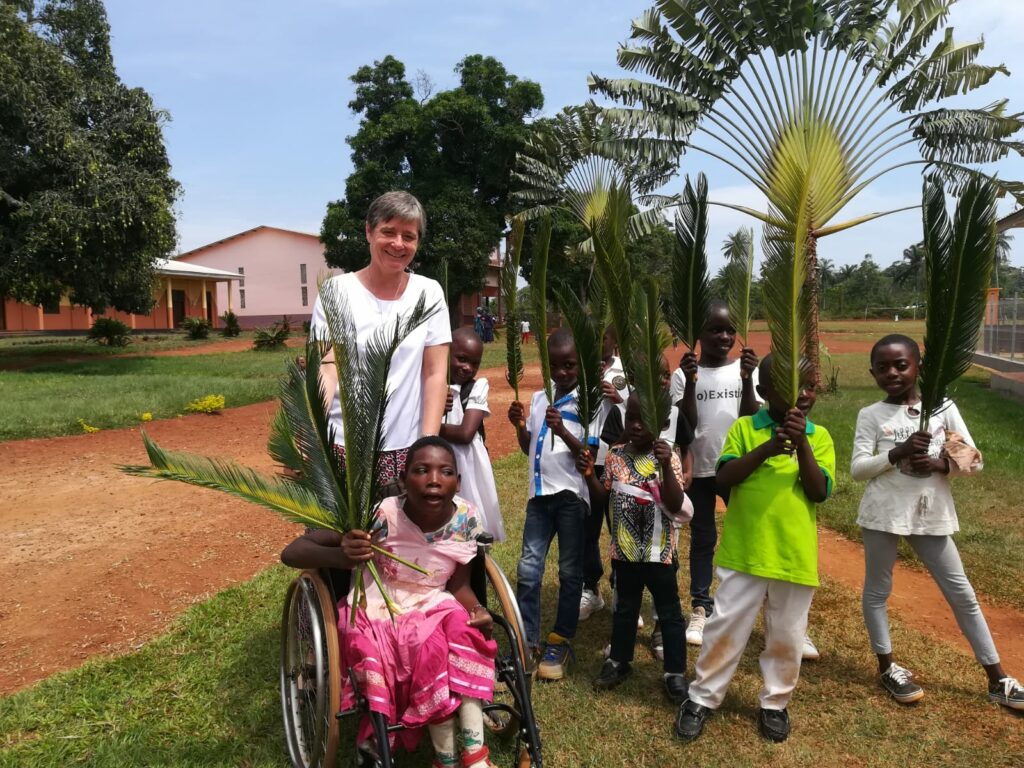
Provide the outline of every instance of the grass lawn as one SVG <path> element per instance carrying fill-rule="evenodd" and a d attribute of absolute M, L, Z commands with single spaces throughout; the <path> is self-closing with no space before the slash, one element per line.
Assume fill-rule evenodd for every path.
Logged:
<path fill-rule="evenodd" d="M 506 354 L 506 341 L 503 335 L 501 338 L 484 345 L 484 351 L 481 362 L 480 369 L 498 367 L 505 368 L 507 359 Z M 521 346 L 524 365 L 538 362 L 539 357 L 536 343 L 531 336 L 531 341 L 527 344 Z"/>
<path fill-rule="evenodd" d="M 209 337 L 203 340 L 189 340 L 184 332 L 176 333 L 150 334 L 140 333 L 132 335 L 130 344 L 125 347 L 110 347 L 86 341 L 85 336 L 23 336 L 0 338 L 0 369 L 6 366 L 21 366 L 66 358 L 93 357 L 107 357 L 115 355 L 152 353 L 156 351 L 195 347 L 228 340 L 213 330 Z M 238 338 L 248 338 L 250 334 Z"/>
<path fill-rule="evenodd" d="M 976 768 L 1016 765 L 1024 743 L 1021 720 L 984 701 L 984 678 L 969 657 L 894 623 L 894 639 L 914 663 L 929 696 L 918 706 L 904 709 L 888 699 L 875 682 L 857 594 L 827 582 L 815 598 L 814 634 L 824 654 L 821 661 L 805 666 L 792 708 L 794 734 L 784 746 L 769 745 L 756 734 L 754 719 L 759 678 L 757 655 L 764 639 L 758 627 L 727 699 L 697 745 L 684 745 L 671 738 L 674 710 L 660 694 L 660 670 L 644 648 L 650 625 L 638 638 L 635 675 L 615 691 L 596 694 L 589 685 L 600 664 L 601 650 L 610 637 L 610 612 L 603 610 L 582 626 L 576 643 L 577 663 L 564 683 L 535 686 L 534 698 L 548 767 L 704 765 L 708 766 L 796 766 L 819 765 L 884 766 L 969 764 Z M 90 662 L 78 670 L 54 676 L 31 689 L 0 700 L 0 766 L 112 766 L 280 767 L 286 765 L 277 694 L 277 655 L 281 604 L 289 572 L 278 566 L 187 611 L 171 632 L 128 657 Z M 495 468 L 511 539 L 495 549 L 505 571 L 514 576 L 525 498 L 525 458 L 514 456 L 497 461 Z M 557 588 L 553 555 L 545 582 L 546 623 L 550 620 Z M 427 768 L 430 754 L 423 748 L 414 756 L 401 759 L 400 766 Z M 496 764 L 511 765 L 509 750 L 497 742 Z"/>
<path fill-rule="evenodd" d="M 228 408 L 271 399 L 276 396 L 278 379 L 283 373 L 286 359 L 300 353 L 291 348 L 273 352 L 244 352 L 189 356 L 116 358 L 43 365 L 24 370 L 0 371 L 0 400 L 5 406 L 0 412 L 0 440 L 81 433 L 80 418 L 92 426 L 104 429 L 138 424 L 142 412 L 151 412 L 154 419 L 169 418 L 183 412 L 187 403 L 210 394 L 224 395 Z"/>

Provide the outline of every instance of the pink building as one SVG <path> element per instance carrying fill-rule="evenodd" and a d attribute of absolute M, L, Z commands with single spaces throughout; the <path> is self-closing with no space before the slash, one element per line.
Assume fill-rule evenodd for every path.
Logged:
<path fill-rule="evenodd" d="M 310 318 L 317 295 L 317 282 L 320 275 L 340 271 L 329 269 L 324 258 L 324 247 L 317 235 L 262 225 L 179 255 L 175 260 L 238 274 L 240 279 L 229 284 L 217 283 L 216 306 L 224 308 L 229 307 L 236 313 L 243 329 L 268 326 L 286 316 L 296 325 Z"/>

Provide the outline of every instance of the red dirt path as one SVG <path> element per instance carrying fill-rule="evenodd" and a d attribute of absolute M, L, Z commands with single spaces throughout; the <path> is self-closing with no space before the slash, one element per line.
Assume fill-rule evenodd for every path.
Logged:
<path fill-rule="evenodd" d="M 128 652 L 165 630 L 170 621 L 190 604 L 247 579 L 276 560 L 278 551 L 298 530 L 272 514 L 222 495 L 173 483 L 159 483 L 122 475 L 115 465 L 145 462 L 137 428 L 77 436 L 0 443 L 0 594 L 0 694 L 18 690 L 60 670 L 75 667 L 90 656 Z M 146 430 L 165 447 L 217 453 L 256 468 L 273 471 L 264 446 L 274 404 L 264 403 L 226 411 L 221 416 L 194 416 L 151 423 Z M 903 621 L 943 642 L 967 648 L 943 599 L 927 575 L 897 565 L 896 589 L 890 605 Z M 863 581 L 861 547 L 823 528 L 820 539 L 822 573 L 857 590 Z M 985 613 L 1008 669 L 1024 669 L 1024 614 L 985 602 Z M 488 445 L 495 459 L 516 450 L 514 433 L 504 414 L 513 397 L 500 368 L 482 372 L 492 383 Z M 521 391 L 523 399 L 541 385 L 537 366 L 529 366 Z M 834 352 L 867 352 L 867 344 L 828 339 Z M 765 339 L 753 338 L 755 348 L 765 348 Z"/>

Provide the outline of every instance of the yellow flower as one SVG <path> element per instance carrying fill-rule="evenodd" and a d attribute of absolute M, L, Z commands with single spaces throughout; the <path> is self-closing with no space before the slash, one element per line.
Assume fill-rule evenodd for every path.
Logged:
<path fill-rule="evenodd" d="M 100 431 L 100 429 L 96 427 L 89 425 L 83 418 L 78 419 L 78 423 L 84 433 L 94 433 Z"/>
<path fill-rule="evenodd" d="M 205 413 L 210 414 L 217 413 L 225 407 L 225 399 L 223 395 L 208 395 L 193 401 L 186 405 L 185 410 L 190 413 Z"/>
<path fill-rule="evenodd" d="M 141 415 L 141 422 L 148 422 L 152 421 L 153 417 L 151 412 L 143 412 Z"/>

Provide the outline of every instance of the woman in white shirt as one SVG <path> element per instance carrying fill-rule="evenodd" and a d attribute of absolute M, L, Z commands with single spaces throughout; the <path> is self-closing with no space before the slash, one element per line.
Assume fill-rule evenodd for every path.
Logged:
<path fill-rule="evenodd" d="M 900 535 L 905 538 L 934 578 L 989 679 L 988 696 L 993 701 L 1015 710 L 1024 710 L 1024 688 L 1003 670 L 991 635 L 952 538 L 959 529 L 948 476 L 964 470 L 942 452 L 947 439 L 954 431 L 972 450 L 975 445 L 958 410 L 952 402 L 929 420 L 927 431 L 919 431 L 920 399 L 916 384 L 921 355 L 916 342 L 905 335 L 889 335 L 876 342 L 871 353 L 871 374 L 887 398 L 859 411 L 850 471 L 855 480 L 868 480 L 856 520 L 862 529 L 865 557 L 865 580 L 862 600 L 864 617 L 872 647 L 878 658 L 880 683 L 897 702 L 909 705 L 925 695 L 909 670 L 894 663 L 886 605 L 892 586 L 892 574 Z M 976 460 L 967 463 L 970 472 L 981 468 L 980 455 L 973 451 Z"/>
<path fill-rule="evenodd" d="M 425 234 L 426 216 L 422 204 L 407 192 L 388 192 L 374 200 L 367 212 L 365 229 L 370 255 L 369 265 L 358 271 L 330 278 L 321 288 L 321 292 L 334 291 L 344 296 L 356 333 L 356 342 L 361 351 L 380 328 L 394 326 L 415 307 L 421 296 L 425 297 L 425 306 L 436 308 L 430 318 L 407 336 L 393 356 L 388 378 L 389 403 L 385 416 L 384 452 L 379 466 L 381 486 L 394 485 L 403 471 L 408 447 L 420 437 L 439 433 L 447 392 L 447 357 L 451 336 L 450 323 L 443 290 L 437 282 L 407 271 Z M 337 374 L 332 349 L 325 358 L 321 374 L 331 401 L 328 405 L 339 448 L 344 451 L 344 436 L 339 403 Z M 315 338 L 329 338 L 321 297 L 317 297 L 312 314 L 309 334 Z"/>

